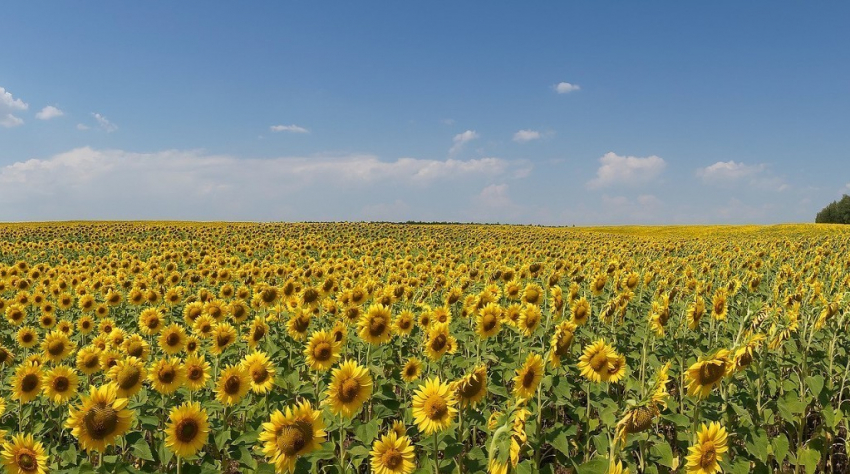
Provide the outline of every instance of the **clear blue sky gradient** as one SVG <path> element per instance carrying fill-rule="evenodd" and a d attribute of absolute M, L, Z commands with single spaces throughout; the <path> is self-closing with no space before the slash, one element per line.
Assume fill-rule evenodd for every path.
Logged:
<path fill-rule="evenodd" d="M 0 210 L 0 221 L 72 218 L 155 218 L 293 220 L 425 219 L 556 224 L 767 223 L 812 221 L 815 212 L 850 188 L 850 4 L 843 2 L 554 2 L 550 3 L 466 2 L 168 2 L 6 2 L 0 37 L 0 88 L 28 104 L 28 110 L 7 110 L 25 123 L 0 129 L 0 185 Z M 212 156 L 245 161 L 245 187 L 252 184 L 252 165 L 284 156 L 331 161 L 367 154 L 389 164 L 406 157 L 439 162 L 494 157 L 507 164 L 506 171 L 441 177 L 411 184 L 403 172 L 367 177 L 352 185 L 344 175 L 306 188 L 296 187 L 246 196 L 228 194 L 227 211 L 198 195 L 175 207 L 169 204 L 194 190 L 159 188 L 151 199 L 121 199 L 122 189 L 93 181 L 79 187 L 49 164 L 72 149 L 82 154 L 109 151 L 118 168 L 124 154 L 172 153 L 188 160 Z M 656 155 L 665 167 L 644 178 L 627 174 L 601 185 L 593 185 L 604 154 L 642 158 Z M 741 175 L 709 178 L 700 170 L 730 160 L 741 166 Z M 40 121 L 35 114 L 49 104 L 64 111 L 64 116 Z M 474 130 L 478 137 L 452 152 L 453 136 Z M 512 140 L 518 130 L 536 130 L 542 138 L 522 143 Z M 236 179 L 212 166 L 206 184 Z M 271 132 L 271 125 L 294 125 L 306 128 L 310 133 Z M 109 133 L 99 126 L 93 114 L 100 113 L 119 128 Z M 561 81 L 579 85 L 581 89 L 560 95 L 553 87 Z M 41 171 L 17 172 L 26 160 Z"/>

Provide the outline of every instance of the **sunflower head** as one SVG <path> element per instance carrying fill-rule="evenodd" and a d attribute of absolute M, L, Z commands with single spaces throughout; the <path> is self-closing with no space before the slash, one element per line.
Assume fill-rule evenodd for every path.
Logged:
<path fill-rule="evenodd" d="M 416 391 L 412 403 L 413 417 L 421 432 L 429 435 L 447 429 L 451 424 L 457 413 L 457 399 L 449 384 L 441 381 L 439 376 L 428 380 Z"/>
<path fill-rule="evenodd" d="M 36 441 L 32 434 L 17 434 L 11 440 L 4 443 L 2 452 L 0 455 L 8 473 L 21 474 L 43 474 L 47 472 L 48 468 L 48 457 L 45 453 L 44 445 L 39 441 Z"/>
<path fill-rule="evenodd" d="M 327 398 L 325 402 L 334 414 L 341 414 L 346 417 L 351 418 L 372 395 L 373 384 L 368 369 L 360 365 L 355 361 L 349 360 L 344 362 L 332 372 L 332 378 L 327 391 Z"/>
<path fill-rule="evenodd" d="M 166 446 L 177 455 L 185 458 L 197 453 L 207 441 L 209 434 L 209 426 L 206 412 L 197 401 L 193 403 L 184 403 L 178 407 L 172 408 L 169 417 L 169 421 L 165 428 L 166 438 Z"/>

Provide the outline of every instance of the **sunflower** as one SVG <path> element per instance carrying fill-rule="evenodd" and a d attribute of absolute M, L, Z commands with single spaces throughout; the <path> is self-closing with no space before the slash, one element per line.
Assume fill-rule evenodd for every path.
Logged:
<path fill-rule="evenodd" d="M 115 385 L 109 384 L 101 387 L 90 387 L 90 396 L 82 396 L 81 405 L 77 407 L 71 407 L 69 417 L 66 422 L 66 428 L 72 429 L 72 434 L 77 438 L 81 447 L 87 451 L 96 450 L 101 452 L 105 451 L 106 447 L 115 443 L 116 438 L 123 436 L 129 429 L 132 423 L 133 412 L 127 409 L 128 400 L 117 396 Z"/>
<path fill-rule="evenodd" d="M 158 360 L 151 366 L 148 377 L 151 382 L 153 388 L 158 392 L 164 395 L 172 394 L 182 386 L 186 377 L 185 368 L 178 358 L 163 358 Z"/>
<path fill-rule="evenodd" d="M 79 350 L 76 357 L 76 368 L 85 375 L 91 375 L 101 370 L 100 359 L 100 350 L 94 346 L 90 345 Z"/>
<path fill-rule="evenodd" d="M 8 349 L 0 344 L 0 367 L 13 364 L 15 357 L 13 353 Z"/>
<path fill-rule="evenodd" d="M 331 381 L 326 392 L 327 396 L 325 403 L 330 406 L 331 411 L 334 415 L 341 414 L 346 417 L 351 418 L 372 395 L 373 386 L 372 379 L 367 369 L 361 366 L 356 361 L 348 360 L 333 370 Z"/>
<path fill-rule="evenodd" d="M 255 317 L 248 332 L 245 336 L 246 341 L 250 349 L 254 349 L 269 331 L 269 327 L 264 317 L 262 316 L 255 316 Z"/>
<path fill-rule="evenodd" d="M 103 370 L 107 371 L 111 368 L 116 365 L 118 361 L 124 357 L 124 354 L 116 350 L 108 349 L 109 350 L 104 350 L 99 353 L 100 361 L 100 365 Z"/>
<path fill-rule="evenodd" d="M 628 409 L 623 417 L 618 423 L 616 427 L 616 435 L 615 439 L 624 445 L 628 434 L 639 433 L 648 429 L 652 424 L 655 419 L 660 413 L 655 404 L 647 404 L 649 405 L 637 406 Z"/>
<path fill-rule="evenodd" d="M 653 403 L 666 408 L 666 400 L 670 393 L 667 390 L 667 385 L 669 381 L 669 370 L 672 363 L 668 362 L 661 367 L 656 375 L 655 382 L 652 391 L 651 399 Z"/>
<path fill-rule="evenodd" d="M 752 362 L 755 356 L 755 352 L 759 347 L 766 337 L 763 334 L 757 333 L 749 336 L 744 344 L 735 350 L 733 357 L 733 366 L 735 371 L 741 371 L 747 368 Z"/>
<path fill-rule="evenodd" d="M 456 405 L 457 401 L 449 384 L 441 382 L 440 377 L 435 377 L 426 381 L 415 393 L 412 402 L 412 411 L 413 417 L 421 432 L 428 435 L 447 429 L 451 424 L 457 413 Z"/>
<path fill-rule="evenodd" d="M 544 371 L 544 366 L 542 357 L 538 354 L 529 354 L 523 366 L 517 369 L 516 374 L 513 380 L 514 384 L 514 394 L 519 398 L 523 398 L 527 399 L 532 397 L 543 377 Z"/>
<path fill-rule="evenodd" d="M 184 348 L 187 354 L 193 354 L 201 347 L 201 342 L 199 338 L 193 335 L 186 336 L 185 344 Z"/>
<path fill-rule="evenodd" d="M 465 407 L 469 405 L 474 405 L 481 401 L 487 394 L 487 370 L 485 365 L 479 365 L 471 372 L 452 384 L 457 399 L 459 400 L 461 407 Z"/>
<path fill-rule="evenodd" d="M 310 370 L 327 371 L 340 359 L 341 343 L 336 341 L 331 333 L 321 330 L 312 334 L 304 351 L 307 364 Z"/>
<path fill-rule="evenodd" d="M 169 415 L 169 421 L 165 428 L 166 439 L 165 444 L 170 450 L 178 456 L 185 458 L 195 455 L 206 443 L 208 438 L 210 429 L 207 414 L 198 402 L 188 403 L 172 408 Z"/>
<path fill-rule="evenodd" d="M 237 340 L 237 333 L 235 328 L 227 322 L 217 323 L 213 330 L 211 339 L 212 343 L 210 350 L 211 353 L 217 355 L 222 353 L 226 348 Z"/>
<path fill-rule="evenodd" d="M 144 381 L 147 377 L 147 371 L 142 360 L 136 357 L 129 356 L 115 363 L 117 364 L 109 369 L 108 376 L 112 383 L 116 386 L 117 396 L 121 398 L 129 398 L 139 392 L 142 387 Z"/>
<path fill-rule="evenodd" d="M 24 326 L 19 329 L 16 334 L 16 337 L 18 345 L 23 348 L 31 348 L 35 346 L 38 342 L 38 335 L 36 331 L 32 327 L 28 326 Z"/>
<path fill-rule="evenodd" d="M 229 365 L 222 371 L 216 384 L 216 399 L 226 405 L 234 405 L 241 401 L 251 388 L 251 379 L 245 369 L 242 365 Z"/>
<path fill-rule="evenodd" d="M 712 317 L 716 320 L 725 320 L 728 313 L 728 305 L 727 301 L 728 293 L 726 288 L 722 287 L 716 291 L 712 300 Z"/>
<path fill-rule="evenodd" d="M 359 331 L 358 333 L 363 340 L 374 345 L 379 345 L 387 342 L 391 339 L 392 319 L 390 309 L 382 304 L 372 304 L 367 311 L 358 322 Z"/>
<path fill-rule="evenodd" d="M 79 381 L 78 375 L 69 367 L 64 365 L 59 365 L 47 371 L 42 377 L 42 383 L 44 395 L 55 404 L 63 404 L 76 395 Z"/>
<path fill-rule="evenodd" d="M 287 332 L 295 341 L 301 341 L 306 338 L 312 318 L 311 313 L 303 311 L 299 308 L 295 311 L 294 311 L 287 322 Z"/>
<path fill-rule="evenodd" d="M 685 376 L 689 380 L 687 389 L 688 395 L 706 399 L 714 387 L 720 384 L 724 376 L 728 375 L 733 366 L 733 362 L 729 359 L 730 351 L 722 349 L 708 359 L 699 361 L 690 366 Z"/>
<path fill-rule="evenodd" d="M 434 322 L 428 330 L 427 337 L 425 344 L 425 352 L 428 358 L 432 360 L 439 360 L 442 356 L 448 352 L 452 352 L 456 347 L 456 339 L 450 334 L 448 325 L 445 323 L 438 323 Z"/>
<path fill-rule="evenodd" d="M 627 465 L 625 467 L 620 460 L 616 460 L 618 461 L 611 460 L 607 474 L 630 474 L 630 470 Z"/>
<path fill-rule="evenodd" d="M 148 342 L 144 340 L 144 338 L 138 334 L 133 334 L 124 340 L 121 348 L 127 356 L 135 357 L 143 361 L 149 360 L 148 359 L 150 351 Z"/>
<path fill-rule="evenodd" d="M 611 375 L 609 370 L 611 361 L 617 356 L 614 350 L 601 339 L 585 347 L 582 355 L 579 359 L 578 368 L 583 376 L 592 382 L 608 381 Z"/>
<path fill-rule="evenodd" d="M 39 318 L 39 325 L 45 329 L 49 329 L 55 326 L 56 320 L 55 315 L 48 313 L 42 313 Z"/>
<path fill-rule="evenodd" d="M 324 427 L 321 410 L 314 410 L 307 400 L 300 403 L 286 408 L 285 413 L 277 409 L 271 416 L 269 422 L 263 422 L 263 430 L 258 439 L 263 443 L 263 453 L 275 466 L 277 472 L 293 472 L 298 458 L 317 450 L 327 437 Z"/>
<path fill-rule="evenodd" d="M 40 344 L 45 355 L 50 361 L 59 362 L 71 354 L 74 349 L 74 345 L 69 339 L 67 335 L 58 331 L 51 331 Z"/>
<path fill-rule="evenodd" d="M 139 318 L 139 327 L 141 332 L 145 335 L 149 336 L 158 334 L 161 331 L 163 323 L 163 315 L 157 308 L 147 308 L 140 313 Z"/>
<path fill-rule="evenodd" d="M 686 315 L 689 329 L 694 330 L 698 327 L 701 319 L 705 312 L 705 301 L 701 296 L 697 295 L 692 303 L 687 306 Z"/>
<path fill-rule="evenodd" d="M 489 303 L 480 310 L 476 318 L 476 332 L 483 340 L 494 336 L 500 332 L 502 316 L 502 309 L 497 303 Z"/>
<path fill-rule="evenodd" d="M 405 310 L 400 312 L 394 320 L 392 326 L 393 333 L 402 337 L 406 337 L 410 335 L 413 329 L 415 320 L 414 314 L 409 310 Z"/>
<path fill-rule="evenodd" d="M 523 335 L 528 337 L 532 336 L 535 331 L 539 326 L 542 319 L 542 314 L 539 307 L 528 303 L 521 312 L 517 327 Z"/>
<path fill-rule="evenodd" d="M 274 385 L 274 378 L 276 371 L 267 354 L 260 351 L 255 351 L 245 357 L 242 364 L 244 368 L 249 374 L 251 381 L 251 389 L 254 393 L 261 394 L 268 393 Z"/>
<path fill-rule="evenodd" d="M 712 422 L 708 427 L 704 423 L 696 437 L 696 444 L 689 448 L 689 453 L 687 457 L 687 463 L 685 467 L 688 473 L 707 474 L 712 474 L 723 471 L 718 463 L 723 459 L 723 454 L 727 452 L 727 432 L 718 422 Z"/>
<path fill-rule="evenodd" d="M 584 298 L 580 298 L 571 307 L 571 320 L 576 326 L 581 326 L 587 323 L 591 315 L 591 307 L 589 302 Z"/>
<path fill-rule="evenodd" d="M 35 440 L 32 434 L 17 434 L 11 440 L 4 443 L 1 455 L 7 473 L 12 474 L 46 474 L 48 471 L 48 457 L 45 453 L 44 445 L 39 441 Z"/>
<path fill-rule="evenodd" d="M 83 334 L 87 334 L 91 332 L 94 328 L 94 322 L 91 316 L 85 315 L 77 320 L 77 327 L 79 331 Z"/>
<path fill-rule="evenodd" d="M 577 326 L 572 321 L 563 321 L 556 326 L 555 331 L 550 341 L 551 347 L 549 358 L 550 364 L 554 367 L 561 367 L 561 358 L 568 356 Z"/>
<path fill-rule="evenodd" d="M 541 287 L 534 283 L 530 283 L 526 285 L 521 298 L 522 303 L 529 305 L 540 305 L 544 298 L 544 293 Z"/>
<path fill-rule="evenodd" d="M 172 323 L 172 324 L 164 328 L 159 335 L 158 342 L 163 351 L 168 355 L 173 355 L 181 351 L 185 345 L 186 335 L 185 331 L 182 326 L 176 323 Z"/>
<path fill-rule="evenodd" d="M 411 357 L 404 365 L 401 371 L 401 375 L 402 379 L 406 382 L 412 382 L 418 379 L 422 372 L 422 363 L 419 359 L 415 357 Z"/>
<path fill-rule="evenodd" d="M 409 474 L 415 469 L 415 455 L 414 448 L 408 436 L 399 436 L 396 432 L 391 430 L 373 443 L 371 453 L 371 465 L 373 474 Z"/>
<path fill-rule="evenodd" d="M 611 383 L 615 383 L 621 380 L 625 375 L 627 369 L 625 356 L 624 356 L 613 351 L 609 359 L 608 372 L 609 376 L 607 381 Z"/>
<path fill-rule="evenodd" d="M 13 392 L 12 397 L 13 400 L 19 400 L 21 404 L 27 403 L 35 399 L 38 395 L 42 388 L 41 378 L 41 369 L 40 365 L 32 362 L 26 362 L 17 367 L 12 382 L 12 388 Z"/>
<path fill-rule="evenodd" d="M 12 304 L 7 306 L 5 310 L 5 315 L 8 320 L 12 325 L 17 326 L 22 324 L 26 317 L 26 313 L 25 308 L 18 304 Z"/>
<path fill-rule="evenodd" d="M 210 366 L 206 359 L 193 353 L 187 357 L 183 363 L 186 373 L 186 385 L 190 391 L 196 391 L 205 387 L 210 376 L 209 372 Z"/>

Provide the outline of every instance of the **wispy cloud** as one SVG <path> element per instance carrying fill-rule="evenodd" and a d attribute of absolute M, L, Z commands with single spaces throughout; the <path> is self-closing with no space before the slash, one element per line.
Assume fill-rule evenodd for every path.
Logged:
<path fill-rule="evenodd" d="M 4 88 L 0 86 L 0 126 L 8 128 L 19 126 L 24 123 L 23 119 L 13 114 L 19 111 L 24 111 L 28 109 L 29 105 L 20 99 L 16 99 L 11 93 Z"/>
<path fill-rule="evenodd" d="M 534 140 L 540 139 L 542 136 L 540 132 L 532 130 L 520 130 L 515 133 L 513 137 L 513 141 L 517 142 L 522 143 Z"/>
<path fill-rule="evenodd" d="M 771 174 L 766 164 L 748 165 L 742 162 L 731 161 L 719 161 L 709 166 L 697 169 L 696 174 L 705 184 L 722 186 L 729 185 L 743 181 L 747 182 L 751 187 L 759 189 L 777 191 L 784 191 L 790 187 L 782 178 Z"/>
<path fill-rule="evenodd" d="M 450 149 L 448 153 L 453 154 L 459 151 L 467 143 L 475 139 L 480 138 L 476 131 L 468 130 L 459 134 L 458 134 L 453 137 L 453 145 Z"/>
<path fill-rule="evenodd" d="M 617 184 L 628 185 L 638 185 L 647 183 L 658 178 L 667 165 L 664 159 L 654 155 L 646 157 L 621 156 L 609 151 L 599 159 L 600 165 L 597 171 L 597 177 L 587 183 L 587 187 L 591 189 L 606 187 Z"/>
<path fill-rule="evenodd" d="M 303 127 L 293 124 L 289 125 L 274 125 L 269 128 L 273 132 L 287 132 L 294 133 L 305 134 L 309 133 L 309 130 Z"/>
<path fill-rule="evenodd" d="M 92 113 L 92 117 L 93 116 L 97 122 L 100 128 L 108 133 L 111 133 L 118 130 L 118 126 L 111 122 L 104 116 L 99 113 Z"/>

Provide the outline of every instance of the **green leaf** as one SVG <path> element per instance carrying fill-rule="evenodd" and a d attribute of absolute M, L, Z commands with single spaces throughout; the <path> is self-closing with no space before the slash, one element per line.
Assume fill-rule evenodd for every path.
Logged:
<path fill-rule="evenodd" d="M 537 471 L 536 470 L 531 460 L 526 460 L 516 465 L 516 474 L 531 474 Z"/>
<path fill-rule="evenodd" d="M 759 429 L 752 434 L 752 438 L 750 442 L 747 442 L 747 447 L 750 452 L 755 455 L 757 459 L 764 460 L 768 459 L 768 451 L 769 441 L 766 433 L 763 429 Z"/>
<path fill-rule="evenodd" d="M 806 378 L 806 383 L 809 388 L 814 396 L 814 397 L 818 397 L 822 390 L 824 385 L 824 377 L 821 375 L 814 375 Z"/>
<path fill-rule="evenodd" d="M 260 463 L 255 471 L 255 474 L 275 474 L 275 469 L 274 465 L 267 463 Z"/>
<path fill-rule="evenodd" d="M 820 452 L 809 448 L 803 448 L 798 456 L 798 463 L 802 463 L 805 467 L 807 473 L 812 474 L 816 472 L 817 467 L 820 460 Z"/>
<path fill-rule="evenodd" d="M 784 461 L 787 454 L 789 450 L 789 442 L 787 436 L 781 433 L 777 433 L 773 438 L 772 443 L 774 450 L 774 455 L 777 462 L 781 465 Z"/>
<path fill-rule="evenodd" d="M 155 461 L 149 445 L 144 438 L 141 438 L 133 444 L 132 449 L 133 455 L 141 459 L 149 461 Z"/>
<path fill-rule="evenodd" d="M 595 457 L 595 458 L 587 462 L 577 466 L 577 474 L 606 474 L 608 470 L 609 466 L 609 459 L 602 457 Z"/>
<path fill-rule="evenodd" d="M 657 458 L 654 461 L 662 465 L 670 468 L 674 468 L 673 454 L 670 446 L 666 443 L 660 443 L 653 445 L 650 451 L 653 456 Z"/>

